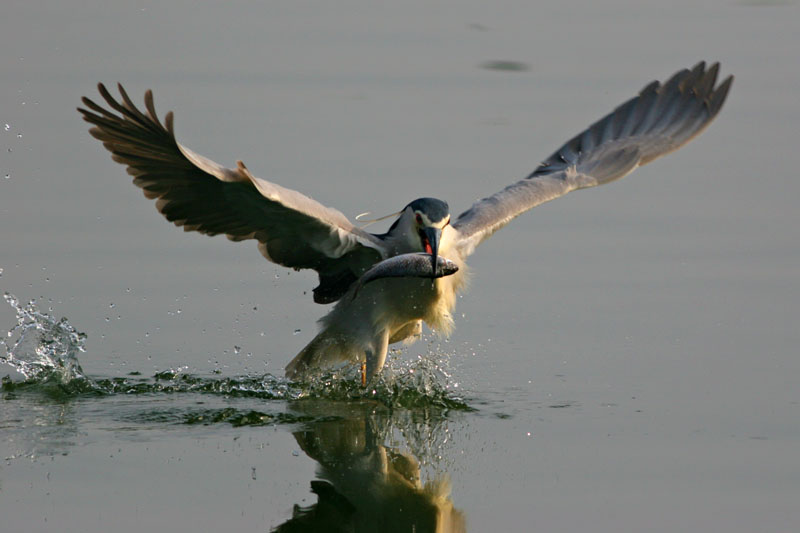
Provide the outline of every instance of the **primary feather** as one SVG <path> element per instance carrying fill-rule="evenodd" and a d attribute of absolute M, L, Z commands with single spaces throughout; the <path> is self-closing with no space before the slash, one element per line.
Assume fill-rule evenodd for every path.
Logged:
<path fill-rule="evenodd" d="M 175 140 L 173 115 L 169 111 L 162 126 L 156 113 L 151 90 L 145 93 L 146 114 L 136 108 L 121 85 L 119 91 L 123 102 L 119 102 L 99 83 L 98 90 L 114 114 L 87 98 L 82 99 L 87 109 L 79 108 L 85 120 L 93 124 L 90 133 L 102 142 L 115 161 L 125 165 L 147 198 L 155 200 L 158 211 L 177 226 L 208 235 L 224 234 L 233 241 L 255 239 L 264 257 L 278 264 L 295 269 L 311 268 L 319 272 L 320 284 L 314 292 L 315 301 L 326 303 L 338 300 L 366 269 L 387 255 L 381 239 L 356 227 L 339 211 L 325 206 L 301 193 L 253 176 L 240 160 L 235 168 L 226 168 L 182 146 Z"/>
<path fill-rule="evenodd" d="M 663 84 L 655 81 L 646 86 L 635 96 L 570 140 L 544 161 L 526 178 L 487 198 L 480 200 L 457 218 L 453 225 L 461 236 L 460 247 L 465 255 L 471 254 L 478 244 L 519 215 L 536 206 L 561 196 L 571 191 L 603 184 L 622 178 L 637 168 L 684 145 L 705 129 L 718 114 L 732 84 L 733 76 L 729 76 L 720 84 L 715 86 L 719 68 L 718 62 L 707 69 L 704 61 L 692 68 L 679 71 Z"/>

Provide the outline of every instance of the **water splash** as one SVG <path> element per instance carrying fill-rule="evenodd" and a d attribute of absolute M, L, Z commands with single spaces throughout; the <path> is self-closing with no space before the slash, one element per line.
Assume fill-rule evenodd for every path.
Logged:
<path fill-rule="evenodd" d="M 410 360 L 395 353 L 382 372 L 368 387 L 362 387 L 358 368 L 329 373 L 309 382 L 295 382 L 271 374 L 235 376 L 187 373 L 187 366 L 159 372 L 147 377 L 136 370 L 124 376 L 86 376 L 77 357 L 85 351 L 86 335 L 76 330 L 65 317 L 58 320 L 40 309 L 34 299 L 24 304 L 8 292 L 3 297 L 16 313 L 16 324 L 0 341 L 0 371 L 6 362 L 26 378 L 22 382 L 6 377 L 0 380 L 0 428 L 7 450 L 6 460 L 65 454 L 80 441 L 85 427 L 121 429 L 124 433 L 182 426 L 186 431 L 217 431 L 211 427 L 236 427 L 291 426 L 305 432 L 330 426 L 338 436 L 349 423 L 363 431 L 368 424 L 379 455 L 396 458 L 413 455 L 417 479 L 437 477 L 449 438 L 447 420 L 461 412 L 473 411 L 449 373 L 446 354 L 431 345 L 422 355 Z"/>
<path fill-rule="evenodd" d="M 12 366 L 29 381 L 53 381 L 65 385 L 77 380 L 87 380 L 77 358 L 78 352 L 85 352 L 86 335 L 76 330 L 65 317 L 57 321 L 53 316 L 38 309 L 35 300 L 31 300 L 26 304 L 21 304 L 17 298 L 8 292 L 4 296 L 7 303 L 13 307 L 17 316 L 17 323 L 7 334 L 7 338 L 0 341 L 4 348 L 5 354 L 0 353 L 0 363 L 6 363 Z"/>
<path fill-rule="evenodd" d="M 86 335 L 76 330 L 65 317 L 58 320 L 38 308 L 34 299 L 23 305 L 15 296 L 7 293 L 3 297 L 16 312 L 17 323 L 0 342 L 6 354 L 0 353 L 0 362 L 9 364 L 25 377 L 24 383 L 14 383 L 4 378 L 1 388 L 7 392 L 25 390 L 32 391 L 43 384 L 48 392 L 54 382 L 60 394 L 66 398 L 89 395 L 112 395 L 196 393 L 224 397 L 290 401 L 319 400 L 339 402 L 367 401 L 393 408 L 472 411 L 458 391 L 458 384 L 453 381 L 446 366 L 447 358 L 430 346 L 426 354 L 409 361 L 394 354 L 380 375 L 366 388 L 361 386 L 357 368 L 348 368 L 327 373 L 307 382 L 295 382 L 271 374 L 228 377 L 187 374 L 184 368 L 165 370 L 147 379 L 135 371 L 126 377 L 90 378 L 85 375 L 78 360 L 78 354 L 85 352 Z M 225 422 L 239 424 L 258 423 L 267 419 L 255 415 L 242 418 L 225 412 L 201 416 L 204 422 Z"/>
<path fill-rule="evenodd" d="M 147 396 L 173 394 L 181 396 L 195 394 L 223 399 L 253 399 L 263 401 L 278 401 L 294 403 L 313 402 L 317 401 L 354 404 L 365 401 L 394 410 L 409 409 L 419 411 L 473 411 L 465 399 L 452 393 L 443 384 L 427 389 L 417 384 L 419 373 L 386 374 L 369 387 L 363 389 L 358 379 L 346 379 L 340 375 L 330 374 L 308 383 L 291 382 L 285 378 L 272 375 L 223 377 L 217 376 L 202 376 L 186 373 L 180 370 L 167 370 L 150 377 L 141 377 L 136 373 L 123 377 L 73 379 L 67 387 L 59 382 L 59 395 L 64 399 L 91 396 L 125 396 L 138 395 Z M 2 390 L 7 393 L 35 392 L 44 384 L 43 392 L 52 395 L 48 387 L 49 381 L 36 377 L 19 384 L 3 379 Z M 235 423 L 228 412 L 220 416 L 208 416 L 204 413 L 203 423 Z M 276 418 L 269 423 L 290 423 L 298 420 Z"/>
<path fill-rule="evenodd" d="M 420 370 L 420 364 L 409 363 L 400 370 L 387 368 L 383 375 L 367 388 L 361 387 L 360 380 L 347 374 L 328 373 L 310 382 L 294 382 L 271 374 L 227 377 L 195 375 L 178 370 L 162 371 L 149 378 L 132 375 L 125 377 L 93 379 L 91 390 L 75 391 L 80 393 L 91 392 L 104 395 L 199 394 L 230 398 L 250 398 L 262 400 L 281 400 L 291 402 L 315 401 L 320 400 L 331 402 L 354 402 L 367 401 L 390 408 L 472 411 L 465 399 L 454 394 L 443 382 L 433 381 L 433 377 Z M 217 420 L 226 421 L 227 416 Z"/>
<path fill-rule="evenodd" d="M 456 393 L 458 386 L 452 379 L 446 368 L 446 358 L 442 360 L 442 354 L 430 352 L 409 361 L 397 356 L 391 358 L 382 371 L 365 389 L 360 382 L 360 370 L 354 367 L 346 367 L 340 370 L 325 373 L 306 383 L 291 383 L 301 391 L 297 399 L 322 399 L 336 401 L 354 401 L 367 400 L 382 404 L 390 408 L 423 409 L 430 408 L 466 411 L 473 410 L 468 405 L 464 397 Z"/>

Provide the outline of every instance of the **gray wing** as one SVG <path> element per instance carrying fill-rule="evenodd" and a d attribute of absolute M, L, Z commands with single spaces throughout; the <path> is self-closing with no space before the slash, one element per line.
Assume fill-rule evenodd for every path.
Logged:
<path fill-rule="evenodd" d="M 731 86 L 733 75 L 715 87 L 719 66 L 717 62 L 707 69 L 703 61 L 690 70 L 681 70 L 663 84 L 655 81 L 643 88 L 639 95 L 629 100 L 573 138 L 543 162 L 528 177 L 509 186 L 494 195 L 476 202 L 470 209 L 460 215 L 453 225 L 460 235 L 458 244 L 464 256 L 471 254 L 477 245 L 517 216 L 531 208 L 577 189 L 587 188 L 617 180 L 643 165 L 682 146 L 705 129 L 719 112 Z"/>
<path fill-rule="evenodd" d="M 145 94 L 146 114 L 137 109 L 120 84 L 121 102 L 116 101 L 100 83 L 99 92 L 115 114 L 85 97 L 81 100 L 88 109 L 78 108 L 85 120 L 95 126 L 89 130 L 111 153 L 114 160 L 127 166 L 135 184 L 142 189 L 147 198 L 156 200 L 156 208 L 170 221 L 186 230 L 211 235 L 224 234 L 234 241 L 257 239 L 260 252 L 270 261 L 295 269 L 311 268 L 319 272 L 320 284 L 314 291 L 314 300 L 320 303 L 336 301 L 358 277 L 374 263 L 387 256 L 381 239 L 356 227 L 339 211 L 325 206 L 298 192 L 253 176 L 240 160 L 235 169 L 226 168 L 180 145 L 175 139 L 172 112 L 167 113 L 163 126 L 156 115 L 151 91 Z"/>

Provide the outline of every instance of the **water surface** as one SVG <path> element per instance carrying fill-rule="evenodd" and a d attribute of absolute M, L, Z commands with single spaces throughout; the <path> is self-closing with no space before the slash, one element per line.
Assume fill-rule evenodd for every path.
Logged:
<path fill-rule="evenodd" d="M 800 519 L 798 356 L 800 187 L 794 166 L 799 119 L 798 6 L 793 2 L 636 2 L 379 4 L 355 2 L 201 5 L 192 2 L 7 4 L 0 26 L 0 290 L 18 297 L 16 307 L 0 301 L 0 331 L 13 331 L 28 300 L 65 343 L 32 341 L 16 353 L 62 358 L 63 368 L 46 370 L 30 384 L 7 363 L 0 405 L 0 511 L 8 531 L 311 530 L 321 520 L 368 532 L 383 518 L 403 529 L 429 530 L 434 515 L 451 530 L 664 531 L 789 531 Z M 455 333 L 448 341 L 432 336 L 392 356 L 391 371 L 374 395 L 338 378 L 309 388 L 284 381 L 281 369 L 315 333 L 314 321 L 325 312 L 309 298 L 315 277 L 265 263 L 253 245 L 183 233 L 164 221 L 87 131 L 74 109 L 98 82 L 123 82 L 137 101 L 151 87 L 159 111 L 175 110 L 178 137 L 191 148 L 227 165 L 241 158 L 255 174 L 307 193 L 352 217 L 361 212 L 390 213 L 417 196 L 444 197 L 455 213 L 524 175 L 561 143 L 647 84 L 703 59 L 722 62 L 722 73 L 737 75 L 729 100 L 715 123 L 690 145 L 612 185 L 569 195 L 526 214 L 485 243 L 471 259 L 473 285 L 459 302 Z M 64 316 L 72 331 L 55 327 Z"/>

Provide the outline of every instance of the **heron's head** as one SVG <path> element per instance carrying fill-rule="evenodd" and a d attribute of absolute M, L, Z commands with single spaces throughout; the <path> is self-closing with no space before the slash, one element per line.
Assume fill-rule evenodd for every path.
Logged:
<path fill-rule="evenodd" d="M 413 226 L 419 241 L 421 251 L 431 254 L 434 276 L 437 269 L 437 260 L 442 231 L 450 222 L 449 204 L 441 200 L 433 198 L 420 198 L 408 204 L 404 210 L 413 216 Z"/>

